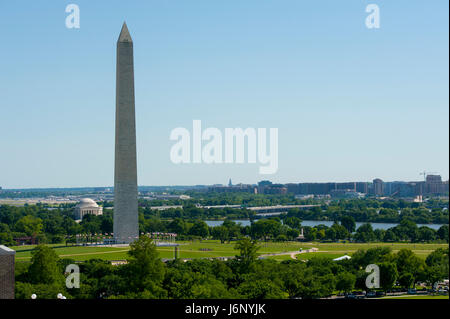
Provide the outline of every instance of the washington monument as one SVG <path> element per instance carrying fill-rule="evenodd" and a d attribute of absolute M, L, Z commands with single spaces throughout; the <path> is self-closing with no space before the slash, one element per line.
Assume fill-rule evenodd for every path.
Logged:
<path fill-rule="evenodd" d="M 115 169 L 114 192 L 114 238 L 116 243 L 123 243 L 127 244 L 132 242 L 138 238 L 138 201 L 137 178 L 136 141 L 135 114 L 134 76 L 133 57 L 133 43 L 126 24 L 124 22 L 117 44 L 116 85 L 116 112 L 115 135 Z"/>

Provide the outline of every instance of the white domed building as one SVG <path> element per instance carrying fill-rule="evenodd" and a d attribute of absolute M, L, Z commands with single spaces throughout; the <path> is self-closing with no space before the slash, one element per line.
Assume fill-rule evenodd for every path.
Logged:
<path fill-rule="evenodd" d="M 84 198 L 80 200 L 80 202 L 75 206 L 74 215 L 74 216 L 76 220 L 80 220 L 82 219 L 84 215 L 89 214 L 98 215 L 102 215 L 103 213 L 103 208 L 98 205 L 94 200 L 88 198 Z"/>

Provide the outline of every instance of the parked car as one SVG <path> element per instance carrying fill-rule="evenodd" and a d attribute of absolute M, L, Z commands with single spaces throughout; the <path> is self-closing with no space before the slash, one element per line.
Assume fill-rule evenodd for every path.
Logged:
<path fill-rule="evenodd" d="M 351 293 L 346 293 L 345 296 L 346 299 L 357 299 L 355 294 Z"/>
<path fill-rule="evenodd" d="M 354 292 L 354 293 L 356 297 L 356 299 L 362 299 L 366 298 L 366 292 L 362 291 L 358 291 Z"/>
<path fill-rule="evenodd" d="M 369 298 L 375 298 L 377 296 L 375 291 L 370 291 L 366 293 L 366 297 Z"/>
<path fill-rule="evenodd" d="M 417 293 L 416 289 L 408 289 L 407 293 L 410 294 L 417 294 Z"/>
<path fill-rule="evenodd" d="M 379 297 L 385 296 L 385 292 L 381 291 L 376 291 L 376 296 Z"/>

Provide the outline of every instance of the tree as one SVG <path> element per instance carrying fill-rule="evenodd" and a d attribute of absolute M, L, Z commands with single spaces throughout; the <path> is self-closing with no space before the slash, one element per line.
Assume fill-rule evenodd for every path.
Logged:
<path fill-rule="evenodd" d="M 243 273 L 247 273 L 251 271 L 256 261 L 258 256 L 257 252 L 259 248 L 256 240 L 251 240 L 248 238 L 243 238 L 237 242 L 234 248 L 239 250 L 239 255 L 235 256 L 239 264 L 240 272 Z"/>
<path fill-rule="evenodd" d="M 334 228 L 331 227 L 329 228 L 325 231 L 325 238 L 329 240 L 335 241 L 336 239 L 336 232 Z"/>
<path fill-rule="evenodd" d="M 309 241 L 313 241 L 317 239 L 317 229 L 312 227 L 305 227 L 304 231 L 305 229 L 304 235 L 306 240 Z"/>
<path fill-rule="evenodd" d="M 296 239 L 299 235 L 300 234 L 298 230 L 296 229 L 288 229 L 286 232 L 286 236 L 291 240 L 292 240 Z"/>
<path fill-rule="evenodd" d="M 262 238 L 266 240 L 270 238 L 275 238 L 279 235 L 280 231 L 281 224 L 279 221 L 272 219 L 262 219 L 252 223 L 251 228 L 252 237 L 256 239 L 258 239 Z"/>
<path fill-rule="evenodd" d="M 220 225 L 222 226 L 216 226 L 212 228 L 211 233 L 214 239 L 218 239 L 220 240 L 222 244 L 228 239 L 229 235 L 228 228 L 224 226 Z"/>
<path fill-rule="evenodd" d="M 228 231 L 228 241 L 232 240 L 233 238 L 237 238 L 241 237 L 241 226 L 232 220 L 231 221 L 228 217 L 223 223 L 222 226 L 226 227 Z"/>
<path fill-rule="evenodd" d="M 290 299 L 291 298 L 299 297 L 298 292 L 301 280 L 304 276 L 304 272 L 306 268 L 305 263 L 296 261 L 289 261 L 281 263 L 280 268 L 281 266 L 280 274 L 283 284 L 284 289 L 288 294 Z"/>
<path fill-rule="evenodd" d="M 384 262 L 386 263 L 381 263 L 378 265 L 380 270 L 380 284 L 381 288 L 385 291 L 392 289 L 396 282 L 398 277 L 398 274 L 396 264 L 392 262 Z"/>
<path fill-rule="evenodd" d="M 370 242 L 375 241 L 376 237 L 373 230 L 372 225 L 369 223 L 367 223 L 362 225 L 358 228 L 354 237 L 356 241 L 361 242 Z"/>
<path fill-rule="evenodd" d="M 103 233 L 109 233 L 113 232 L 113 220 L 111 217 L 103 216 L 102 217 L 100 226 L 102 234 Z"/>
<path fill-rule="evenodd" d="M 342 216 L 340 220 L 341 225 L 345 227 L 350 234 L 354 232 L 356 228 L 356 224 L 355 219 L 351 216 Z"/>
<path fill-rule="evenodd" d="M 240 295 L 244 298 L 249 299 L 277 299 L 286 298 L 287 294 L 277 285 L 272 281 L 265 279 L 253 280 L 246 281 L 239 286 L 237 290 Z"/>
<path fill-rule="evenodd" d="M 382 229 L 376 229 L 375 228 L 374 233 L 376 240 L 381 242 L 383 241 L 386 234 L 386 231 Z"/>
<path fill-rule="evenodd" d="M 12 234 L 8 225 L 3 223 L 0 223 L 0 244 L 8 246 L 14 245 L 16 243 L 14 242 Z"/>
<path fill-rule="evenodd" d="M 42 233 L 43 226 L 42 219 L 35 217 L 31 215 L 27 215 L 18 220 L 16 224 L 15 225 L 15 231 L 20 232 L 26 233 L 29 237 L 30 236 Z"/>
<path fill-rule="evenodd" d="M 443 268 L 447 270 L 448 270 L 449 264 L 449 248 L 439 248 L 434 251 L 428 255 L 425 261 L 428 267 L 429 266 L 436 266 L 436 265 L 445 267 Z"/>
<path fill-rule="evenodd" d="M 405 272 L 399 275 L 398 281 L 401 287 L 408 289 L 411 287 L 414 282 L 414 277 L 411 273 L 407 272 Z"/>
<path fill-rule="evenodd" d="M 407 249 L 401 249 L 395 256 L 395 262 L 397 266 L 399 277 L 403 277 L 408 278 L 406 274 L 412 274 L 414 283 L 418 279 L 419 275 L 423 270 L 425 265 L 424 261 L 414 254 L 411 250 Z"/>
<path fill-rule="evenodd" d="M 200 220 L 199 220 L 197 221 L 196 221 L 189 231 L 189 234 L 194 236 L 198 236 L 202 238 L 206 238 L 209 234 L 209 230 L 208 226 L 204 221 Z"/>
<path fill-rule="evenodd" d="M 335 232 L 335 239 L 340 240 L 342 240 L 350 237 L 350 233 L 348 231 L 344 226 L 337 223 L 334 223 L 331 227 Z"/>
<path fill-rule="evenodd" d="M 432 241 L 435 240 L 436 236 L 436 231 L 428 227 L 424 226 L 423 226 L 419 228 L 419 241 L 426 242 Z"/>
<path fill-rule="evenodd" d="M 132 291 L 142 291 L 146 290 L 153 291 L 157 290 L 157 286 L 163 279 L 165 270 L 164 265 L 159 258 L 159 254 L 156 249 L 156 246 L 148 236 L 142 236 L 130 245 L 130 249 L 128 253 L 130 257 L 129 262 L 126 266 L 126 272 Z"/>
<path fill-rule="evenodd" d="M 302 220 L 300 218 L 294 216 L 290 217 L 286 217 L 283 222 L 283 224 L 295 229 L 299 229 L 301 228 L 301 224 Z"/>
<path fill-rule="evenodd" d="M 334 277 L 331 273 L 324 275 L 320 275 L 315 272 L 312 268 L 308 267 L 300 281 L 297 295 L 304 299 L 314 299 L 326 297 L 332 294 L 335 287 L 335 281 Z"/>
<path fill-rule="evenodd" d="M 428 255 L 425 261 L 427 266 L 424 271 L 425 275 L 427 281 L 432 285 L 437 282 L 446 278 L 448 278 L 449 272 L 449 249 L 439 248 Z"/>
<path fill-rule="evenodd" d="M 60 269 L 58 262 L 59 258 L 55 251 L 49 247 L 44 245 L 38 245 L 32 252 L 31 264 L 28 270 L 28 275 L 31 283 L 36 284 L 44 284 L 49 285 L 58 283 L 62 283 L 64 281 L 64 277 Z"/>
<path fill-rule="evenodd" d="M 397 241 L 397 237 L 394 231 L 391 228 L 386 231 L 386 232 L 383 239 L 384 242 L 393 242 Z"/>
<path fill-rule="evenodd" d="M 168 228 L 169 231 L 172 232 L 179 234 L 184 234 L 186 230 L 186 224 L 183 219 L 179 218 L 175 218 L 169 223 Z"/>
<path fill-rule="evenodd" d="M 400 224 L 393 228 L 396 233 L 397 237 L 402 240 L 409 240 L 413 242 L 417 241 L 419 237 L 419 230 L 416 223 L 415 223 L 408 218 L 403 218 L 400 223 Z"/>
<path fill-rule="evenodd" d="M 447 242 L 449 242 L 449 225 L 443 225 L 438 229 L 437 234 L 439 238 L 439 239 L 444 240 Z"/>
<path fill-rule="evenodd" d="M 356 276 L 349 272 L 342 272 L 337 275 L 336 282 L 336 290 L 343 292 L 348 292 L 352 290 L 354 288 L 356 280 Z"/>
<path fill-rule="evenodd" d="M 361 249 L 356 251 L 352 256 L 351 262 L 357 270 L 358 269 L 362 268 L 364 269 L 370 264 L 378 264 L 384 262 L 391 261 L 393 258 L 392 251 L 390 247 L 375 247 L 367 250 L 363 250 Z"/>

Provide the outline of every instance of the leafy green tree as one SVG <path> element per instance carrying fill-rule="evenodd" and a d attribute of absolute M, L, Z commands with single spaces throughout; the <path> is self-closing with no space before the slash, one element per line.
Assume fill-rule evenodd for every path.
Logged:
<path fill-rule="evenodd" d="M 379 264 L 380 274 L 380 284 L 381 288 L 385 291 L 392 289 L 392 288 L 395 284 L 398 278 L 398 274 L 396 264 L 392 262 L 385 262 Z"/>
<path fill-rule="evenodd" d="M 398 240 L 396 235 L 394 231 L 391 229 L 387 229 L 389 230 L 386 230 L 383 240 L 385 242 L 394 242 Z"/>
<path fill-rule="evenodd" d="M 362 225 L 358 228 L 354 237 L 356 241 L 361 242 L 371 242 L 375 241 L 376 237 L 373 230 L 372 225 L 369 223 L 367 223 Z"/>
<path fill-rule="evenodd" d="M 34 289 L 32 284 L 18 281 L 16 281 L 15 286 L 15 299 L 31 299 L 32 294 L 35 294 L 36 292 Z"/>
<path fill-rule="evenodd" d="M 305 263 L 296 261 L 289 261 L 281 263 L 280 268 L 281 266 L 280 273 L 281 279 L 283 283 L 284 290 L 289 294 L 289 298 L 299 297 L 298 292 L 299 294 L 300 282 L 304 276 L 304 272 L 306 268 Z"/>
<path fill-rule="evenodd" d="M 401 287 L 408 289 L 412 286 L 414 282 L 414 278 L 413 274 L 406 272 L 403 273 L 399 275 L 398 281 Z"/>
<path fill-rule="evenodd" d="M 419 277 L 419 275 L 423 270 L 425 266 L 425 262 L 416 255 L 409 249 L 401 249 L 395 256 L 395 262 L 397 266 L 399 277 L 408 276 L 405 274 L 412 274 L 414 283 Z"/>
<path fill-rule="evenodd" d="M 297 295 L 304 299 L 314 299 L 326 297 L 332 294 L 335 287 L 335 280 L 334 275 L 330 273 L 325 275 L 320 275 L 315 272 L 313 268 L 308 267 L 300 281 L 298 290 Z"/>
<path fill-rule="evenodd" d="M 163 279 L 165 270 L 164 265 L 160 259 L 159 254 L 156 249 L 156 246 L 148 236 L 142 236 L 130 245 L 130 249 L 127 254 L 130 256 L 129 261 L 125 268 L 127 277 L 132 291 L 142 291 L 146 290 L 153 291 L 157 291 L 159 285 Z"/>
<path fill-rule="evenodd" d="M 57 284 L 62 284 L 64 281 L 64 277 L 62 272 L 58 263 L 59 258 L 53 249 L 47 246 L 43 245 L 38 245 L 32 252 L 31 264 L 28 270 L 29 281 L 33 284 L 44 284 L 48 285 Z"/>
<path fill-rule="evenodd" d="M 439 248 L 428 255 L 425 261 L 426 265 L 424 272 L 425 280 L 432 285 L 441 280 L 448 278 L 449 274 L 449 249 Z"/>
<path fill-rule="evenodd" d="M 184 220 L 180 218 L 175 218 L 169 223 L 168 228 L 169 231 L 172 232 L 179 234 L 183 234 L 186 232 L 187 228 L 186 224 Z"/>
<path fill-rule="evenodd" d="M 13 239 L 12 233 L 8 225 L 3 223 L 0 223 L 0 244 L 3 245 L 10 246 L 15 244 L 15 242 Z"/>
<path fill-rule="evenodd" d="M 103 218 L 101 220 L 100 229 L 101 233 L 112 233 L 113 231 L 113 218 L 105 216 L 103 216 Z"/>
<path fill-rule="evenodd" d="M 340 240 L 342 240 L 350 237 L 350 233 L 348 231 L 344 226 L 337 223 L 334 223 L 331 227 L 335 232 L 335 239 Z"/>
<path fill-rule="evenodd" d="M 444 225 L 440 227 L 437 232 L 437 237 L 438 235 L 439 239 L 444 240 L 447 242 L 449 242 L 449 225 Z"/>
<path fill-rule="evenodd" d="M 356 280 L 356 276 L 349 272 L 342 272 L 337 275 L 336 280 L 336 290 L 343 292 L 348 292 L 352 290 L 354 288 Z"/>
<path fill-rule="evenodd" d="M 305 230 L 304 235 L 306 240 L 309 241 L 315 241 L 317 238 L 317 229 L 312 227 L 305 227 Z"/>
<path fill-rule="evenodd" d="M 101 220 L 99 216 L 94 215 L 90 214 L 86 214 L 85 216 L 84 214 L 82 221 L 78 224 L 82 227 L 82 231 L 85 233 L 90 234 L 100 233 L 101 231 Z"/>
<path fill-rule="evenodd" d="M 356 224 L 355 219 L 351 216 L 342 216 L 340 220 L 341 225 L 345 227 L 350 234 L 354 232 L 356 228 Z"/>
<path fill-rule="evenodd" d="M 383 262 L 392 261 L 393 257 L 391 247 L 375 247 L 367 250 L 361 250 L 363 249 L 358 250 L 352 255 L 351 264 L 353 264 L 356 269 L 365 269 L 368 265 L 373 264 L 378 264 Z"/>
<path fill-rule="evenodd" d="M 285 292 L 277 285 L 272 281 L 265 279 L 258 280 L 254 280 L 246 281 L 238 287 L 237 291 L 242 298 L 253 299 L 280 299 L 288 297 L 286 292 Z"/>
<path fill-rule="evenodd" d="M 184 263 L 178 260 L 170 264 L 164 279 L 164 287 L 167 291 L 169 298 L 182 299 L 194 299 L 198 298 L 205 299 L 228 298 L 232 297 L 224 283 L 210 272 L 214 268 L 208 269 L 212 262 L 207 260 L 201 261 L 191 261 Z"/>
<path fill-rule="evenodd" d="M 15 231 L 20 232 L 26 233 L 29 237 L 30 236 L 42 233 L 43 227 L 42 219 L 35 217 L 31 215 L 27 215 L 18 220 L 16 224 L 15 225 Z"/>
<path fill-rule="evenodd" d="M 319 240 L 324 240 L 322 239 L 326 238 L 325 229 L 318 229 L 316 233 L 316 238 Z"/>
<path fill-rule="evenodd" d="M 325 232 L 325 238 L 329 240 L 334 241 L 336 240 L 336 230 L 333 228 L 332 227 L 328 228 Z"/>
<path fill-rule="evenodd" d="M 436 231 L 428 227 L 424 226 L 423 226 L 419 228 L 419 236 L 418 240 L 424 242 L 428 242 L 432 241 L 436 239 Z"/>
<path fill-rule="evenodd" d="M 299 236 L 300 232 L 299 233 L 298 229 L 288 229 L 286 232 L 286 237 L 287 235 L 288 239 L 293 240 L 297 238 Z"/>
<path fill-rule="evenodd" d="M 415 223 L 409 218 L 404 217 L 401 221 L 400 224 L 393 228 L 398 238 L 402 240 L 408 240 L 414 242 L 418 241 L 419 237 L 419 230 L 416 223 Z"/>
<path fill-rule="evenodd" d="M 199 220 L 194 223 L 194 225 L 190 228 L 189 233 L 189 234 L 194 236 L 198 236 L 202 238 L 206 238 L 209 234 L 209 230 L 208 226 L 204 221 L 200 220 Z"/>
<path fill-rule="evenodd" d="M 293 216 L 289 217 L 286 217 L 283 222 L 283 224 L 295 229 L 299 229 L 301 228 L 301 224 L 302 220 L 300 218 Z"/>
<path fill-rule="evenodd" d="M 227 228 L 228 232 L 228 238 L 227 240 L 229 241 L 235 238 L 240 238 L 241 236 L 241 226 L 232 220 L 231 220 L 228 218 L 227 218 L 222 225 L 223 226 Z"/>
<path fill-rule="evenodd" d="M 224 226 L 221 225 L 221 226 L 212 227 L 211 232 L 211 234 L 214 239 L 219 239 L 223 245 L 224 242 L 225 243 L 226 240 L 228 240 L 229 236 L 228 228 Z"/>
<path fill-rule="evenodd" d="M 439 248 L 434 251 L 428 255 L 425 261 L 428 267 L 429 266 L 443 266 L 445 271 L 446 269 L 448 272 L 449 265 L 449 248 Z"/>
<path fill-rule="evenodd" d="M 234 248 L 239 251 L 239 255 L 236 256 L 236 260 L 238 261 L 241 274 L 242 273 L 246 273 L 250 272 L 253 268 L 258 256 L 257 252 L 259 248 L 256 240 L 251 240 L 248 238 L 243 238 L 237 242 Z"/>
<path fill-rule="evenodd" d="M 263 238 L 261 239 L 267 240 L 270 238 L 276 238 L 280 233 L 281 223 L 278 221 L 274 219 L 262 219 L 252 223 L 251 227 L 251 231 L 253 238 L 258 239 Z"/>
<path fill-rule="evenodd" d="M 82 232 L 82 227 L 76 222 L 71 218 L 67 216 L 64 216 L 63 220 L 61 225 L 67 235 L 73 235 L 78 234 Z"/>
<path fill-rule="evenodd" d="M 383 241 L 386 234 L 386 231 L 382 229 L 375 229 L 374 232 L 374 236 L 375 234 L 376 241 L 380 241 L 381 242 Z"/>

